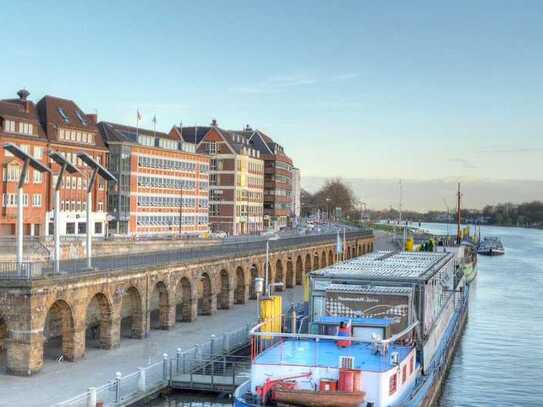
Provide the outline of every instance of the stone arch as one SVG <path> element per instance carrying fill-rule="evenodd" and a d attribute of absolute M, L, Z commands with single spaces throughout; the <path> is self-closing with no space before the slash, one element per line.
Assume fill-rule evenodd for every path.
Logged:
<path fill-rule="evenodd" d="M 201 275 L 198 284 L 198 315 L 212 315 L 212 289 L 211 280 L 208 273 L 203 272 Z"/>
<path fill-rule="evenodd" d="M 363 246 L 359 244 L 357 250 L 357 255 L 359 256 L 363 254 L 362 247 Z"/>
<path fill-rule="evenodd" d="M 75 337 L 75 327 L 73 315 L 71 307 L 63 300 L 58 299 L 49 308 L 46 315 L 43 332 L 44 338 L 43 355 L 44 359 L 53 359 L 57 360 L 61 357 L 65 360 L 74 361 Z"/>
<path fill-rule="evenodd" d="M 286 288 L 292 288 L 295 284 L 295 280 L 293 263 L 291 258 L 290 257 L 287 261 L 286 281 Z"/>
<path fill-rule="evenodd" d="M 222 269 L 219 274 L 219 282 L 220 282 L 219 286 L 220 290 L 217 299 L 218 299 L 217 304 L 217 308 L 222 309 L 229 309 L 231 304 L 230 299 L 230 293 L 231 289 L 230 278 L 228 271 L 226 269 Z"/>
<path fill-rule="evenodd" d="M 121 337 L 130 338 L 142 338 L 145 332 L 144 327 L 144 321 L 142 309 L 142 301 L 141 296 L 137 288 L 131 286 L 125 290 L 124 290 L 121 301 L 121 312 L 120 316 L 121 320 Z"/>
<path fill-rule="evenodd" d="M 312 268 L 311 256 L 308 252 L 305 257 L 305 270 L 304 268 L 305 273 L 311 272 Z"/>
<path fill-rule="evenodd" d="M 320 267 L 319 261 L 319 257 L 318 253 L 315 253 L 313 257 L 313 270 L 318 270 Z"/>
<path fill-rule="evenodd" d="M 346 251 L 346 259 L 350 259 L 351 257 L 351 249 L 348 245 Z"/>
<path fill-rule="evenodd" d="M 112 307 L 110 301 L 104 293 L 98 292 L 91 299 L 87 305 L 85 319 L 85 348 L 98 348 L 107 349 L 111 348 L 113 343 L 112 332 Z"/>
<path fill-rule="evenodd" d="M 246 304 L 246 285 L 245 274 L 244 270 L 242 266 L 238 266 L 236 269 L 235 276 L 236 279 L 234 297 L 234 304 Z"/>
<path fill-rule="evenodd" d="M 333 265 L 335 263 L 334 259 L 334 255 L 332 250 L 330 249 L 328 253 L 328 265 Z"/>
<path fill-rule="evenodd" d="M 303 284 L 303 265 L 302 256 L 298 254 L 296 261 L 296 268 L 295 279 L 296 285 L 300 285 Z"/>
<path fill-rule="evenodd" d="M 320 264 L 322 268 L 326 267 L 327 265 L 327 259 L 325 250 L 323 250 L 321 254 Z"/>
<path fill-rule="evenodd" d="M 250 277 L 249 294 L 249 298 L 252 299 L 256 299 L 257 295 L 256 294 L 255 281 L 256 279 L 259 275 L 258 271 L 258 267 L 256 264 L 252 264 L 250 270 Z"/>
<path fill-rule="evenodd" d="M 373 242 L 370 242 L 369 245 L 369 252 L 373 252 L 374 249 Z"/>
<path fill-rule="evenodd" d="M 280 283 L 284 282 L 283 279 L 283 263 L 281 259 L 277 259 L 276 263 L 275 264 L 274 283 Z M 273 291 L 283 291 L 283 287 L 279 285 L 275 286 L 275 290 Z"/>
<path fill-rule="evenodd" d="M 150 309 L 150 329 L 168 329 L 171 327 L 170 318 L 170 298 L 168 290 L 165 283 L 162 281 L 158 281 L 154 286 L 151 294 Z"/>
<path fill-rule="evenodd" d="M 183 322 L 189 322 L 193 319 L 192 316 L 192 306 L 193 300 L 192 291 L 192 287 L 189 279 L 183 276 L 179 281 L 176 287 L 175 295 L 176 309 L 176 321 Z"/>

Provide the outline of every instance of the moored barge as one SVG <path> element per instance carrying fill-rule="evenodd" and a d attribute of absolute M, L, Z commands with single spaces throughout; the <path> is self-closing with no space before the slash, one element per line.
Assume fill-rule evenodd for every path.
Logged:
<path fill-rule="evenodd" d="M 308 406 L 420 407 L 430 406 L 438 395 L 441 383 L 468 314 L 470 286 L 464 275 L 464 254 L 457 248 L 442 248 L 442 252 L 375 252 L 310 273 L 308 280 L 310 291 L 308 320 L 289 329 L 269 330 L 270 324 L 265 321 L 251 330 L 252 364 L 250 379 L 236 390 L 234 406 L 249 407 L 269 405 Z"/>

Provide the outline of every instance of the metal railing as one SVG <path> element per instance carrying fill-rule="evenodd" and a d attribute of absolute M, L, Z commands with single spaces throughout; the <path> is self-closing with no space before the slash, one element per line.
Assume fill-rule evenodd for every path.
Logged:
<path fill-rule="evenodd" d="M 224 366 L 230 375 L 233 369 L 235 378 L 246 365 L 239 363 L 236 357 L 228 356 L 232 361 L 219 367 L 219 362 L 222 356 L 248 345 L 248 334 L 253 324 L 249 324 L 243 327 L 219 336 L 212 335 L 208 341 L 194 346 L 184 351 L 178 348 L 175 357 L 171 358 L 164 353 L 162 360 L 140 368 L 136 371 L 123 376 L 120 372 L 109 382 L 99 387 L 91 387 L 85 392 L 74 397 L 56 404 L 55 407 L 95 407 L 97 402 L 103 402 L 105 407 L 114 407 L 127 405 L 168 386 L 173 377 L 177 375 L 202 371 L 207 372 L 211 369 L 216 369 L 219 373 Z"/>
<path fill-rule="evenodd" d="M 206 260 L 211 260 L 229 257 L 241 257 L 249 255 L 266 253 L 266 239 L 240 243 L 231 243 L 225 242 L 216 245 L 192 247 L 186 247 L 172 250 L 109 256 L 93 257 L 93 267 L 90 271 L 85 258 L 60 261 L 60 273 L 54 273 L 54 262 L 50 261 L 44 262 L 30 262 L 19 265 L 15 262 L 0 262 L 0 271 L 7 270 L 6 274 L 0 273 L 0 279 L 31 279 L 63 277 L 67 274 L 90 272 L 106 272 L 131 269 L 161 265 L 191 263 Z M 296 247 L 305 247 L 318 244 L 335 242 L 336 234 L 326 234 L 290 237 L 269 241 L 270 252 L 278 251 Z M 361 230 L 347 233 L 345 239 L 351 239 L 372 236 L 372 230 Z"/>

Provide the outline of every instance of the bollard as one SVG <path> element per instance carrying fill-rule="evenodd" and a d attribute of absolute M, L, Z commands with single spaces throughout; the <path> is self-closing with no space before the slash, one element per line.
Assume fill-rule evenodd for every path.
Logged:
<path fill-rule="evenodd" d="M 120 401 L 120 395 L 121 397 L 120 390 L 120 385 L 122 376 L 121 372 L 116 372 L 115 377 L 115 400 L 118 404 Z"/>
<path fill-rule="evenodd" d="M 97 401 L 97 392 L 96 387 L 89 387 L 88 390 L 88 396 L 87 407 L 96 407 Z"/>
<path fill-rule="evenodd" d="M 213 357 L 215 344 L 216 337 L 213 333 L 210 337 L 210 358 L 212 358 Z"/>
<path fill-rule="evenodd" d="M 167 353 L 164 353 L 163 356 L 163 379 L 166 380 L 167 380 L 168 366 L 168 357 Z"/>
<path fill-rule="evenodd" d="M 181 348 L 177 348 L 176 357 L 176 374 L 179 374 L 180 367 L 181 361 L 182 350 Z"/>
<path fill-rule="evenodd" d="M 138 385 L 138 390 L 143 393 L 147 392 L 146 391 L 146 373 L 144 368 L 138 368 L 139 372 Z"/>

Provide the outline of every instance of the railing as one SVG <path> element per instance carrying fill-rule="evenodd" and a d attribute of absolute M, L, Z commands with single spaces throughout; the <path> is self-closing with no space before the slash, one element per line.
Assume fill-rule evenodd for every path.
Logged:
<path fill-rule="evenodd" d="M 93 257 L 93 268 L 88 270 L 86 258 L 60 261 L 60 275 L 74 273 L 124 270 L 149 266 L 190 263 L 203 260 L 245 256 L 264 253 L 266 249 L 266 239 L 240 243 L 225 243 L 210 246 L 188 247 L 173 250 L 111 256 Z M 34 279 L 48 277 L 54 277 L 59 274 L 54 272 L 54 261 L 24 263 L 28 265 L 18 268 L 17 262 L 0 262 L 0 270 L 8 270 L 7 275 L 0 275 L 0 279 Z M 270 252 L 278 251 L 294 247 L 303 247 L 317 244 L 335 242 L 336 234 L 313 235 L 290 237 L 269 241 Z M 372 236 L 371 229 L 346 233 L 346 239 L 351 239 Z"/>
<path fill-rule="evenodd" d="M 174 358 L 170 358 L 167 354 L 163 354 L 163 359 L 124 376 L 120 372 L 109 382 L 99 387 L 91 387 L 87 391 L 68 400 L 56 404 L 55 407 L 95 407 L 97 402 L 103 402 L 105 406 L 123 406 L 141 399 L 168 386 L 173 377 L 180 374 L 189 374 L 200 371 L 207 372 L 211 369 L 215 369 L 219 374 L 224 366 L 229 373 L 233 369 L 236 376 L 246 364 L 242 364 L 241 359 L 229 355 L 230 361 L 219 367 L 220 362 L 223 355 L 237 350 L 248 344 L 248 336 L 252 323 L 248 325 L 220 336 L 211 336 L 210 340 L 202 344 L 196 345 L 185 351 L 178 349 Z"/>

